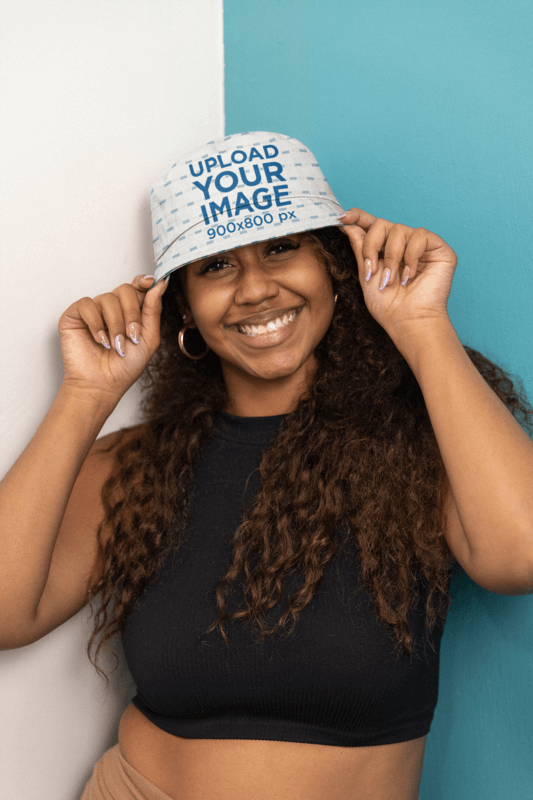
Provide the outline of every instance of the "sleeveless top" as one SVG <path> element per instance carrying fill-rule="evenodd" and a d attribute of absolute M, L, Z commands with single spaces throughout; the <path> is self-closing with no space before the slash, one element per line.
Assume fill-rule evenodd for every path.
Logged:
<path fill-rule="evenodd" d="M 323 579 L 308 606 L 301 612 L 292 635 L 287 635 L 290 625 L 258 645 L 255 632 L 245 628 L 240 620 L 224 621 L 229 647 L 224 643 L 219 629 L 203 634 L 218 616 L 215 588 L 232 561 L 232 536 L 240 522 L 244 506 L 260 486 L 258 469 L 264 448 L 273 440 L 285 415 L 266 417 L 239 417 L 221 411 L 215 417 L 215 432 L 203 445 L 192 482 L 191 521 L 180 549 L 168 556 L 158 577 L 153 577 L 127 617 L 121 636 L 125 658 L 138 691 L 132 702 L 154 724 L 168 733 L 187 738 L 272 740 L 355 747 L 397 743 L 427 735 L 437 702 L 440 645 L 444 624 L 439 621 L 423 643 L 425 591 L 410 616 L 415 656 L 393 653 L 393 632 L 380 623 L 366 589 L 352 598 L 351 593 L 360 583 L 357 551 L 351 534 L 342 539 L 337 531 L 338 553 L 325 565 Z M 269 628 L 277 621 L 304 574 L 299 568 L 285 579 L 280 602 L 264 616 Z M 242 586 L 238 604 L 228 594 L 225 601 L 230 611 L 245 607 Z"/>

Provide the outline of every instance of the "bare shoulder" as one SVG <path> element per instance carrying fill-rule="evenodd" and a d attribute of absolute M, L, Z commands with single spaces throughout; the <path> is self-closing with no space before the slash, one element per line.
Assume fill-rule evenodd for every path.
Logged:
<path fill-rule="evenodd" d="M 113 473 L 117 466 L 116 458 L 117 452 L 122 445 L 127 443 L 142 431 L 142 424 L 119 430 L 101 437 L 95 441 L 86 458 L 73 489 L 70 506 L 73 502 L 82 504 L 84 513 L 91 512 L 91 507 L 99 514 L 103 507 L 101 503 L 101 495 L 104 484 Z"/>
<path fill-rule="evenodd" d="M 97 530 L 104 518 L 105 513 L 102 497 L 103 486 L 117 468 L 116 456 L 118 448 L 134 437 L 139 432 L 141 425 L 117 431 L 97 439 L 87 456 L 73 488 L 60 531 L 57 544 L 60 546 L 66 539 L 77 547 L 87 547 L 91 552 L 95 551 Z"/>
<path fill-rule="evenodd" d="M 74 535 L 74 531 L 87 535 L 94 525 L 87 527 L 86 522 L 91 520 L 99 525 L 103 518 L 104 510 L 102 500 L 102 490 L 106 481 L 112 476 L 116 466 L 116 456 L 118 448 L 138 432 L 138 427 L 120 430 L 106 435 L 96 440 L 86 457 L 72 491 L 63 522 L 60 536 L 68 530 L 70 536 Z"/>
<path fill-rule="evenodd" d="M 88 455 L 87 460 L 101 463 L 106 461 L 110 463 L 114 460 L 117 449 L 122 444 L 130 440 L 142 431 L 143 425 L 136 425 L 116 431 L 98 438 L 94 443 L 91 448 Z"/>
<path fill-rule="evenodd" d="M 58 535 L 52 558 L 48 580 L 38 608 L 38 619 L 33 640 L 40 638 L 70 618 L 88 603 L 89 597 L 88 593 L 97 562 L 98 550 L 98 531 L 106 516 L 101 494 L 105 483 L 116 468 L 116 454 L 119 447 L 138 433 L 141 426 L 135 426 L 103 436 L 93 444 L 84 462 L 73 487 Z M 102 528 L 102 538 L 105 543 L 111 532 L 104 524 Z"/>

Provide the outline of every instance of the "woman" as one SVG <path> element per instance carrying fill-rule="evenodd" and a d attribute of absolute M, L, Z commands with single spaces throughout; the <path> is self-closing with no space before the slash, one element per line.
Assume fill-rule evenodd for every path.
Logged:
<path fill-rule="evenodd" d="M 265 800 L 417 800 L 426 740 L 437 700 L 439 647 L 449 603 L 450 567 L 460 565 L 481 587 L 502 594 L 533 594 L 532 496 L 533 444 L 514 416 L 528 426 L 533 411 L 502 370 L 474 350 L 462 347 L 446 312 L 457 256 L 434 232 L 378 219 L 359 208 L 342 211 L 311 154 L 297 139 L 258 131 L 216 140 L 177 161 L 156 183 L 151 195 L 157 271 L 100 296 L 76 301 L 59 322 L 65 373 L 63 384 L 37 434 L 2 483 L 0 508 L 7 555 L 1 582 L 5 624 L 0 638 L 3 648 L 24 646 L 47 634 L 98 595 L 99 605 L 89 652 L 119 631 L 138 693 L 121 719 L 118 744 L 99 759 L 82 799 Z M 126 390 L 143 376 L 145 422 L 95 441 L 101 427 Z"/>

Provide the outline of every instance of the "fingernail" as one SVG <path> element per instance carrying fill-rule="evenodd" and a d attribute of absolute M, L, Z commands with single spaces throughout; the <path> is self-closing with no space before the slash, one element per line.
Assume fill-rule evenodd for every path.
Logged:
<path fill-rule="evenodd" d="M 380 291 L 384 289 L 388 282 L 391 274 L 390 269 L 386 269 L 385 271 L 383 280 L 381 285 L 379 288 Z"/>
<path fill-rule="evenodd" d="M 107 338 L 104 332 L 105 331 L 99 331 L 97 335 L 99 336 L 100 341 L 107 349 L 111 349 L 111 347 Z"/>
<path fill-rule="evenodd" d="M 145 275 L 143 278 L 143 280 L 155 280 L 155 276 L 151 275 Z"/>
<path fill-rule="evenodd" d="M 120 334 L 115 337 L 114 343 L 115 341 L 115 347 L 117 351 L 121 357 L 125 357 L 124 347 L 125 347 L 124 337 Z"/>
<path fill-rule="evenodd" d="M 342 213 L 344 214 L 339 215 L 335 218 L 340 219 L 341 219 L 345 217 L 346 215 L 346 213 Z"/>
<path fill-rule="evenodd" d="M 367 272 L 365 276 L 365 280 L 369 282 L 372 272 L 372 264 L 370 259 L 366 259 L 365 262 L 365 267 L 367 268 Z"/>
<path fill-rule="evenodd" d="M 167 283 L 168 283 L 168 282 L 170 278 L 170 274 L 168 275 L 166 276 L 168 277 L 166 277 L 164 282 Z"/>
<path fill-rule="evenodd" d="M 140 340 L 140 327 L 138 323 L 132 322 L 128 328 L 128 334 L 133 343 L 138 344 Z"/>
<path fill-rule="evenodd" d="M 410 272 L 409 267 L 405 267 L 404 271 L 404 275 L 405 275 L 404 279 L 401 283 L 402 286 L 404 286 L 407 282 L 410 276 Z"/>

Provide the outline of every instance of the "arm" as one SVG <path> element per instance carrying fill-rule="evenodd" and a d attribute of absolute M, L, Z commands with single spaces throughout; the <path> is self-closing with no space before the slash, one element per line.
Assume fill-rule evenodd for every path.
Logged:
<path fill-rule="evenodd" d="M 408 362 L 421 388 L 450 483 L 447 543 L 460 564 L 473 580 L 485 589 L 501 594 L 533 594 L 533 442 L 480 374 L 466 353 L 450 320 L 443 317 L 431 320 L 396 344 Z"/>
<path fill-rule="evenodd" d="M 90 458 L 86 458 L 111 410 L 95 397 L 89 397 L 81 392 L 77 395 L 62 387 L 32 440 L 0 484 L 0 537 L 2 553 L 0 580 L 0 649 L 28 644 L 56 627 L 77 612 L 86 601 L 86 584 L 96 556 L 96 532 L 98 525 L 95 514 L 102 518 L 97 497 L 103 481 L 97 481 L 94 468 L 98 448 L 94 448 Z M 68 562 L 68 570 L 64 570 L 63 582 L 55 582 L 59 595 L 52 614 L 48 612 L 45 629 L 41 626 L 41 599 L 50 588 L 49 579 L 54 551 L 59 541 L 54 560 Z"/>
<path fill-rule="evenodd" d="M 165 283 L 147 292 L 153 280 L 138 275 L 131 284 L 124 284 L 113 292 L 77 301 L 62 315 L 59 323 L 65 376 L 61 388 L 37 433 L 0 485 L 0 648 L 18 647 L 36 640 L 76 613 L 86 601 L 87 583 L 93 568 L 97 551 L 96 533 L 104 515 L 99 493 L 110 472 L 113 457 L 95 440 L 103 424 L 122 396 L 138 378 L 159 345 L 159 322 Z M 125 340 L 128 329 L 132 334 L 132 342 Z M 110 348 L 107 333 L 115 348 Z"/>
<path fill-rule="evenodd" d="M 368 310 L 384 329 L 410 365 L 421 387 L 449 481 L 447 542 L 457 560 L 474 581 L 484 588 L 502 594 L 533 594 L 533 443 L 479 373 L 464 350 L 447 314 L 447 304 L 458 259 L 454 251 L 436 234 L 424 228 L 413 228 L 376 217 L 355 207 L 344 214 L 344 231 L 350 240 L 358 265 L 359 278 Z"/>

